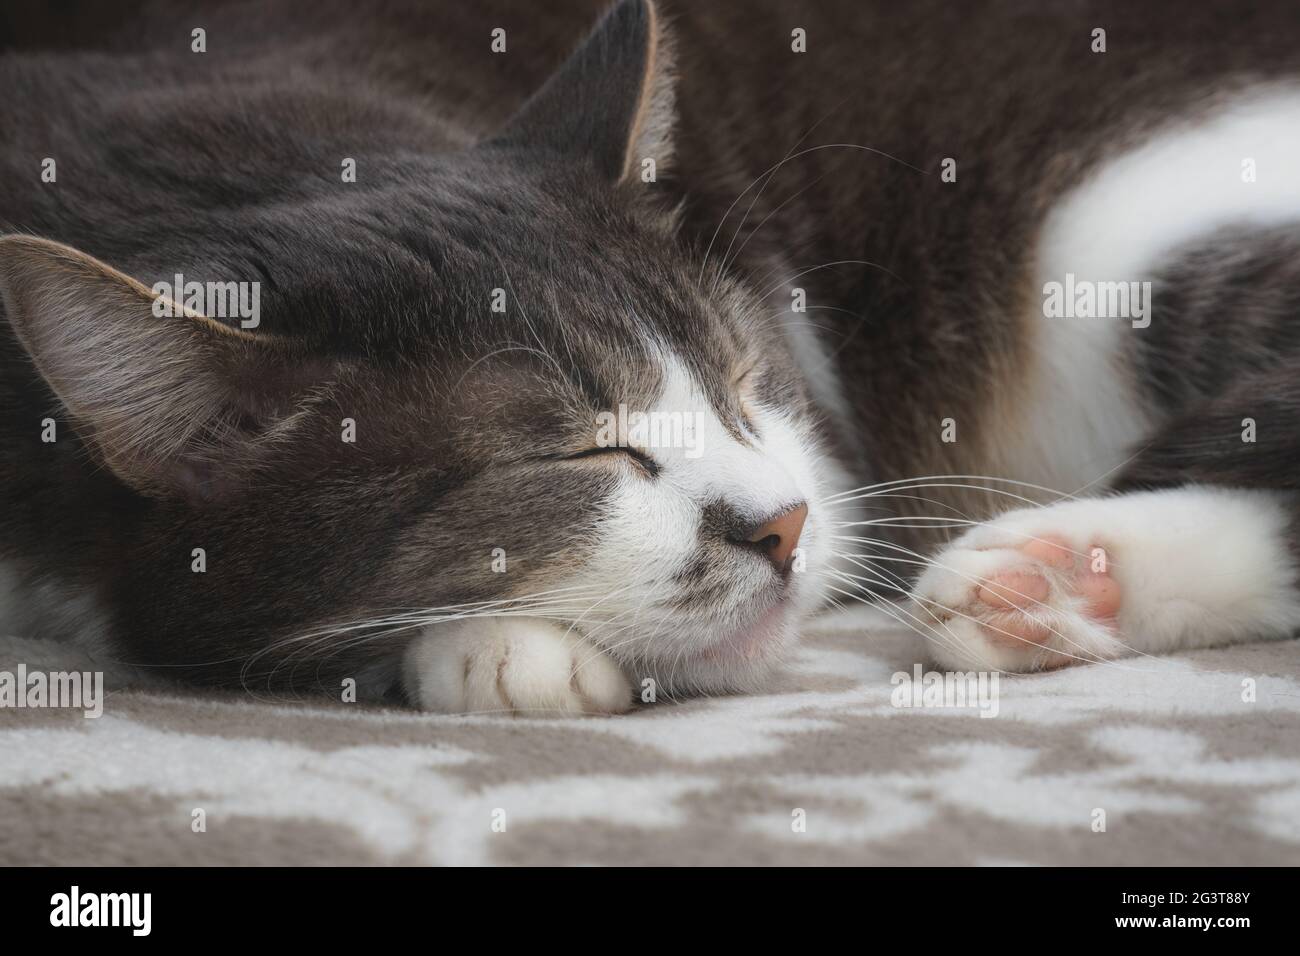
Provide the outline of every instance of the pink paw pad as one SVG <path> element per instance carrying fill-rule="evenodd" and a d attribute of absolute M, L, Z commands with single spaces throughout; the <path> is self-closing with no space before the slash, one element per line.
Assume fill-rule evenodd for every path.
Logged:
<path fill-rule="evenodd" d="M 1070 591 L 1084 599 L 1088 617 L 1103 622 L 1113 619 L 1120 609 L 1121 591 L 1119 584 L 1109 573 L 1109 556 L 1100 546 L 1092 545 L 1080 553 L 1057 537 L 1045 536 L 1028 541 L 1016 550 L 1029 559 L 1026 564 L 990 575 L 977 592 L 977 599 L 990 610 L 982 615 L 984 629 L 991 640 L 1005 644 L 1044 644 L 1052 635 L 1052 629 L 1034 618 L 1051 612 L 1049 574 Z"/>

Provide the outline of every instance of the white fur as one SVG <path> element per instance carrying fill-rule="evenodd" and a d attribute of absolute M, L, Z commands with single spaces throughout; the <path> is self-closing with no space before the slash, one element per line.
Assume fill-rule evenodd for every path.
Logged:
<path fill-rule="evenodd" d="M 1106 164 L 1058 209 L 1042 238 L 1040 262 L 1094 278 L 1139 278 L 1176 247 L 1229 223 L 1267 227 L 1300 219 L 1300 177 L 1295 176 L 1295 157 L 1300 154 L 1300 89 L 1271 88 L 1252 92 L 1232 100 L 1196 120 L 1166 129 L 1139 147 Z M 1247 158 L 1256 161 L 1256 182 L 1242 182 L 1242 161 Z"/>
<path fill-rule="evenodd" d="M 547 621 L 525 618 L 489 618 L 433 626 L 408 647 L 403 668 L 407 694 L 424 710 L 446 713 L 572 714 L 620 713 L 632 706 L 632 691 L 627 679 L 612 660 L 568 629 Z"/>
<path fill-rule="evenodd" d="M 1203 111 L 1195 121 L 1167 127 L 1141 145 L 1105 163 L 1058 204 L 1046 220 L 1037 244 L 1037 268 L 1030 302 L 1034 355 L 1026 428 L 1016 430 L 1004 465 L 1009 475 L 1071 493 L 1094 481 L 1104 487 L 1104 478 L 1117 469 L 1154 424 L 1132 396 L 1124 360 L 1143 331 L 1124 319 L 1045 318 L 1041 312 L 1043 284 L 1064 281 L 1067 272 L 1084 281 L 1151 281 L 1154 272 L 1178 247 L 1227 225 L 1271 226 L 1300 219 L 1300 176 L 1295 175 L 1295 158 L 1300 155 L 1300 90 L 1272 87 L 1253 91 Z M 1247 157 L 1256 161 L 1257 181 L 1242 181 L 1242 163 Z"/>
<path fill-rule="evenodd" d="M 601 607 L 624 615 L 625 631 L 599 640 L 623 644 L 622 652 L 638 663 L 653 665 L 656 659 L 669 658 L 685 667 L 697 652 L 731 628 L 741 625 L 754 610 L 750 595 L 770 581 L 772 569 L 752 555 L 737 554 L 731 574 L 735 586 L 703 618 L 664 606 L 678 591 L 672 575 L 685 569 L 697 549 L 703 507 L 722 500 L 741 512 L 758 517 L 772 516 L 803 501 L 811 507 L 800 541 L 807 567 L 816 568 L 828 558 L 825 517 L 814 504 L 822 492 L 821 453 L 796 422 L 780 409 L 752 406 L 749 410 L 758 434 L 747 444 L 738 441 L 727 431 L 682 362 L 670 355 L 664 359 L 665 385 L 653 411 L 699 415 L 702 422 L 702 455 L 692 460 L 681 450 L 666 449 L 655 452 L 663 470 L 655 482 L 628 474 L 610 506 L 597 556 L 583 572 L 583 580 L 600 582 L 602 592 L 612 595 Z M 791 606 L 798 614 L 818 599 L 809 576 L 796 574 L 791 583 Z M 727 683 L 719 673 L 705 680 L 718 687 Z M 696 674 L 682 676 L 694 684 L 703 665 L 695 661 Z M 772 645 L 773 659 L 781 647 Z"/>
<path fill-rule="evenodd" d="M 1296 590 L 1297 568 L 1286 539 L 1288 504 L 1279 493 L 1191 486 L 1183 488 L 1080 500 L 1010 512 L 971 530 L 938 556 L 917 584 L 917 618 L 931 622 L 929 611 L 951 610 L 955 616 L 929 629 L 934 657 L 945 667 L 1020 671 L 1053 665 L 1289 636 L 1300 626 L 1300 594 Z M 979 622 L 988 609 L 975 598 L 978 587 L 993 573 L 1029 568 L 1045 570 L 1018 549 L 1032 539 L 1055 536 L 1083 555 L 1096 544 L 1105 549 L 1110 572 L 1123 591 L 1116 626 L 1104 627 L 1083 614 L 1079 602 L 1054 584 L 1045 607 L 1033 608 L 1035 616 L 1049 620 L 1055 632 L 1046 655 L 1038 645 L 991 643 Z"/>

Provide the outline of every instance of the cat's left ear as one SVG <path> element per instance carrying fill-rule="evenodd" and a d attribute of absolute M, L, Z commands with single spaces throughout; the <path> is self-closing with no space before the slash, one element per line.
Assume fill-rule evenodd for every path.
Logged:
<path fill-rule="evenodd" d="M 507 125 L 495 142 L 547 150 L 571 157 L 588 159 L 611 182 L 636 178 L 648 159 L 661 171 L 671 161 L 674 91 L 670 33 L 654 0 L 622 0 L 605 15 L 592 32 Z"/>
<path fill-rule="evenodd" d="M 314 358 L 298 343 L 264 334 L 256 335 L 191 312 L 129 276 L 76 249 L 32 236 L 0 236 L 0 322 L 5 319 L 41 377 L 63 407 L 94 458 L 129 486 L 151 497 L 181 496 L 207 502 L 235 490 L 293 422 L 304 395 L 336 373 L 335 363 Z"/>

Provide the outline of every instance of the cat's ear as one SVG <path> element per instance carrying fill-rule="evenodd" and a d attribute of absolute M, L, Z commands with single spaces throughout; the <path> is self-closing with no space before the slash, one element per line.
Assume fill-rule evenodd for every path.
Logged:
<path fill-rule="evenodd" d="M 31 236 L 0 236 L 0 301 L 13 332 L 95 456 L 130 486 L 149 495 L 181 495 L 204 500 L 221 496 L 253 458 L 253 445 L 293 411 L 295 397 L 322 369 L 284 341 L 239 330 L 186 310 L 132 278 L 71 247 Z"/>
<path fill-rule="evenodd" d="M 638 176 L 648 160 L 653 160 L 657 172 L 667 167 L 671 159 L 674 116 L 674 85 L 671 35 L 654 0 L 622 0 L 607 13 L 588 36 L 511 121 L 495 141 L 548 150 L 573 157 L 586 157 L 608 180 L 621 181 Z"/>

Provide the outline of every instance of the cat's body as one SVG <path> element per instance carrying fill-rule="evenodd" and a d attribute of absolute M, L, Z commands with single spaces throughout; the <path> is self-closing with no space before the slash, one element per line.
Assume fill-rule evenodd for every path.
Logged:
<path fill-rule="evenodd" d="M 624 5 L 545 92 L 516 114 L 599 15 L 601 3 L 435 10 L 397 3 L 361 15 L 344 6 L 227 4 L 196 14 L 138 9 L 83 36 L 14 23 L 0 110 L 0 226 L 70 244 L 149 285 L 175 275 L 262 283 L 261 327 L 243 334 L 202 327 L 157 356 L 144 311 L 83 349 L 48 329 L 138 309 L 122 279 L 52 247 L 11 239 L 0 267 L 14 339 L 5 344 L 2 458 L 7 629 L 98 638 L 108 654 L 219 684 L 391 683 L 404 650 L 408 695 L 431 709 L 622 709 L 646 678 L 670 692 L 750 687 L 773 666 L 801 619 L 826 593 L 897 595 L 952 523 L 1076 494 L 1130 493 L 1057 504 L 991 521 L 936 556 L 901 613 L 929 637 L 941 663 L 1021 669 L 1290 633 L 1300 622 L 1291 539 L 1300 423 L 1299 244 L 1300 15 L 1289 4 L 1186 10 L 1179 4 L 972 4 L 767 3 Z M 705 455 L 674 446 L 633 462 L 586 455 L 581 423 L 620 404 L 698 421 Z M 1150 311 L 1107 319 L 1046 316 L 1046 284 L 1151 281 Z M 41 441 L 44 417 L 58 418 L 58 442 Z M 192 28 L 206 29 L 207 53 L 190 52 Z M 57 182 L 41 183 L 42 158 L 57 159 Z M 878 481 L 870 499 L 841 494 Z"/>

